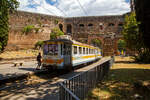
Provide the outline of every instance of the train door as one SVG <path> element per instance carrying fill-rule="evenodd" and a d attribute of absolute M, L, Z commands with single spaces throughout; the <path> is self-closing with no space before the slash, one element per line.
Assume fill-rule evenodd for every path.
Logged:
<path fill-rule="evenodd" d="M 63 51 L 64 63 L 64 67 L 73 67 L 70 65 L 72 65 L 71 52 L 71 48 L 72 50 L 71 46 L 72 48 L 71 44 L 64 44 L 63 47 Z"/>

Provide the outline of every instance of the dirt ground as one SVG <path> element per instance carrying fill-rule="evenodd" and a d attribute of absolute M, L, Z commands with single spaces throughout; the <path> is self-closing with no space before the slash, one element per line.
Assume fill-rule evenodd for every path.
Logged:
<path fill-rule="evenodd" d="M 11 58 L 15 59 L 13 58 L 19 58 L 32 57 L 36 57 L 38 54 L 39 50 L 28 49 L 30 50 L 26 50 L 12 51 L 6 51 L 0 54 L 0 58 L 3 59 L 13 59 Z"/>
<path fill-rule="evenodd" d="M 86 100 L 149 100 L 150 96 L 150 64 L 141 64 L 133 63 L 133 59 L 130 57 L 115 57 L 115 63 L 111 69 L 109 73 L 109 76 L 105 78 L 103 82 L 99 83 L 97 86 L 97 88 L 93 89 L 88 95 L 88 99 Z"/>

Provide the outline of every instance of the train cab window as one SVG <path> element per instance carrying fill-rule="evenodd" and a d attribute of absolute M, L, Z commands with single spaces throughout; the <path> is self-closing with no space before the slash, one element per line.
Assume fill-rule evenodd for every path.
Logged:
<path fill-rule="evenodd" d="M 75 45 L 73 49 L 74 50 L 74 54 L 77 54 L 77 47 Z"/>
<path fill-rule="evenodd" d="M 58 44 L 49 44 L 48 47 L 48 55 L 52 55 L 50 56 L 54 55 L 58 55 Z"/>
<path fill-rule="evenodd" d="M 43 54 L 46 55 L 48 54 L 48 46 L 49 45 L 45 44 L 43 50 Z"/>
<path fill-rule="evenodd" d="M 82 47 L 79 47 L 79 54 L 82 54 Z"/>
<path fill-rule="evenodd" d="M 83 48 L 83 54 L 85 54 L 86 50 L 85 52 L 85 48 Z"/>
<path fill-rule="evenodd" d="M 86 54 L 88 54 L 88 48 L 86 48 Z"/>

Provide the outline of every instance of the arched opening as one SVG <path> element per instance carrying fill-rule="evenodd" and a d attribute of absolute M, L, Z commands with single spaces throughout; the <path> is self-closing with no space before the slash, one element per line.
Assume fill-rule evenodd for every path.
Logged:
<path fill-rule="evenodd" d="M 84 24 L 79 24 L 80 27 L 84 27 Z"/>
<path fill-rule="evenodd" d="M 103 30 L 103 23 L 101 23 L 99 24 L 100 30 Z"/>
<path fill-rule="evenodd" d="M 59 24 L 59 28 L 63 33 L 63 25 L 61 24 Z"/>
<path fill-rule="evenodd" d="M 122 27 L 124 25 L 121 23 L 119 23 L 118 26 Z"/>
<path fill-rule="evenodd" d="M 67 24 L 67 34 L 72 34 L 72 28 L 71 24 Z"/>
<path fill-rule="evenodd" d="M 88 27 L 92 27 L 94 25 L 90 23 L 89 25 L 88 23 Z"/>
<path fill-rule="evenodd" d="M 126 44 L 125 40 L 119 39 L 117 43 L 118 47 L 118 55 L 125 55 L 126 48 Z"/>
<path fill-rule="evenodd" d="M 91 44 L 95 46 L 100 48 L 101 50 L 102 48 L 102 42 L 98 39 L 92 39 L 91 42 Z"/>
<path fill-rule="evenodd" d="M 116 24 L 112 23 L 109 23 L 108 26 L 114 26 Z"/>

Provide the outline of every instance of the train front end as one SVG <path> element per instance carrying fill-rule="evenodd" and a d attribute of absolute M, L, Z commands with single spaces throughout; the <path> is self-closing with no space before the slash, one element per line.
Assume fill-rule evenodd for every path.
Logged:
<path fill-rule="evenodd" d="M 43 68 L 50 69 L 62 69 L 64 60 L 63 61 L 63 56 L 62 58 L 61 54 L 60 50 L 61 52 L 61 47 L 62 43 L 60 42 L 46 41 L 44 42 L 43 51 L 42 64 Z"/>

